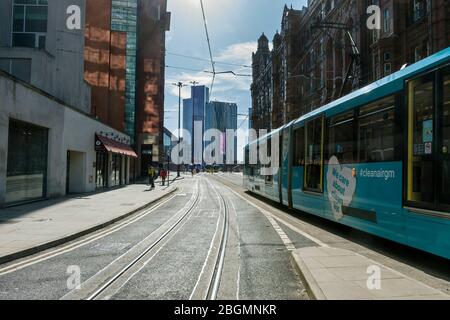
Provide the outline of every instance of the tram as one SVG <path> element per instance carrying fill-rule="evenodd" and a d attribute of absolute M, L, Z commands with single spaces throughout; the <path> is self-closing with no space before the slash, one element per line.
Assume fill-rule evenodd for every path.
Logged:
<path fill-rule="evenodd" d="M 252 192 L 287 206 L 343 224 L 351 227 L 450 259 L 450 47 L 309 113 L 294 121 L 252 142 L 245 147 L 244 187 Z M 249 163 L 250 153 L 258 150 L 261 144 L 274 142 L 278 135 L 279 163 L 273 173 L 267 176 L 265 165 Z"/>

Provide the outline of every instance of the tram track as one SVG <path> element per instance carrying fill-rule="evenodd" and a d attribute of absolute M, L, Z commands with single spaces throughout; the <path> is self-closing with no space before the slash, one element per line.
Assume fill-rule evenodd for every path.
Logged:
<path fill-rule="evenodd" d="M 200 273 L 198 281 L 191 294 L 191 298 L 209 300 L 216 300 L 218 295 L 222 273 L 225 262 L 225 255 L 227 243 L 229 226 L 228 210 L 226 201 L 223 195 L 206 179 L 205 179 L 217 197 L 220 207 L 218 221 L 204 265 Z M 193 214 L 198 206 L 203 196 L 198 192 L 195 199 L 184 214 L 132 261 L 112 276 L 91 294 L 85 300 L 110 299 L 118 292 L 149 263 L 170 240 L 177 233 L 181 230 L 188 219 L 188 216 Z M 201 284 L 202 280 L 206 283 Z"/>
<path fill-rule="evenodd" d="M 73 290 L 61 298 L 63 300 L 75 300 L 82 299 L 87 300 L 110 299 L 115 293 L 114 288 L 121 287 L 129 281 L 138 271 L 133 273 L 131 277 L 127 277 L 128 274 L 138 267 L 147 263 L 154 257 L 165 243 L 170 240 L 171 236 L 177 232 L 186 221 L 190 214 L 194 212 L 200 201 L 199 182 L 197 182 L 196 192 L 188 203 L 159 228 L 151 233 L 139 243 L 111 263 L 92 277 L 82 284 L 81 290 Z M 150 254 L 154 252 L 150 259 L 145 258 Z"/>
<path fill-rule="evenodd" d="M 162 199 L 158 201 L 149 208 L 146 209 L 112 225 L 81 238 L 68 243 L 42 252 L 37 254 L 14 261 L 10 263 L 6 263 L 0 267 L 0 277 L 10 273 L 18 271 L 22 269 L 44 261 L 49 259 L 54 258 L 85 246 L 91 243 L 106 237 L 130 225 L 139 221 L 174 199 L 182 190 L 177 188 L 176 192 L 168 198 Z"/>
<path fill-rule="evenodd" d="M 216 187 L 210 184 L 220 199 L 223 207 L 223 228 L 218 255 L 215 266 L 213 276 L 211 279 L 210 285 L 208 290 L 207 299 L 210 300 L 216 300 L 219 291 L 221 278 L 225 262 L 225 256 L 228 239 L 229 227 L 229 211 L 224 197 L 221 193 L 217 191 Z"/>

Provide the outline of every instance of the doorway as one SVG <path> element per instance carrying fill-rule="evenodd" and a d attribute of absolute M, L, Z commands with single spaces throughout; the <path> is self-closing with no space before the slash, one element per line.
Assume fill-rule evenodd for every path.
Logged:
<path fill-rule="evenodd" d="M 408 108 L 408 141 L 406 187 L 406 201 L 408 205 L 429 210 L 448 211 L 450 207 L 450 107 L 450 66 L 438 72 L 434 72 L 409 81 L 407 86 Z"/>

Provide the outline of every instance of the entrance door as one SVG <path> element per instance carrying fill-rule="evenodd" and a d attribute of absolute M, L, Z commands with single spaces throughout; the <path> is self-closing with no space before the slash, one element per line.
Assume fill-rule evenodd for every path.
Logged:
<path fill-rule="evenodd" d="M 425 209 L 441 211 L 448 211 L 450 207 L 450 80 L 450 68 L 448 67 L 440 71 L 426 75 L 408 82 L 408 142 L 407 165 L 407 188 L 406 199 L 408 205 Z"/>
<path fill-rule="evenodd" d="M 283 166 L 283 147 L 284 139 L 284 135 L 281 131 L 280 135 L 279 146 L 279 169 L 277 175 L 278 173 L 278 187 L 279 201 L 281 205 L 283 203 L 282 188 L 283 176 L 282 172 Z"/>

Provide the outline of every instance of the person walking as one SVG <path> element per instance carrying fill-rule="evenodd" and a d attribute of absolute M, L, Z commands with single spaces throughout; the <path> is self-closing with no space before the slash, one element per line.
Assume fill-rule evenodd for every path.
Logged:
<path fill-rule="evenodd" d="M 151 190 L 155 188 L 155 186 L 154 182 L 156 175 L 156 171 L 153 166 L 150 166 L 148 170 L 149 181 L 150 189 Z"/>
<path fill-rule="evenodd" d="M 167 175 L 167 171 L 165 169 L 161 169 L 160 174 L 160 175 L 162 182 L 162 186 L 165 186 L 165 182 Z"/>

